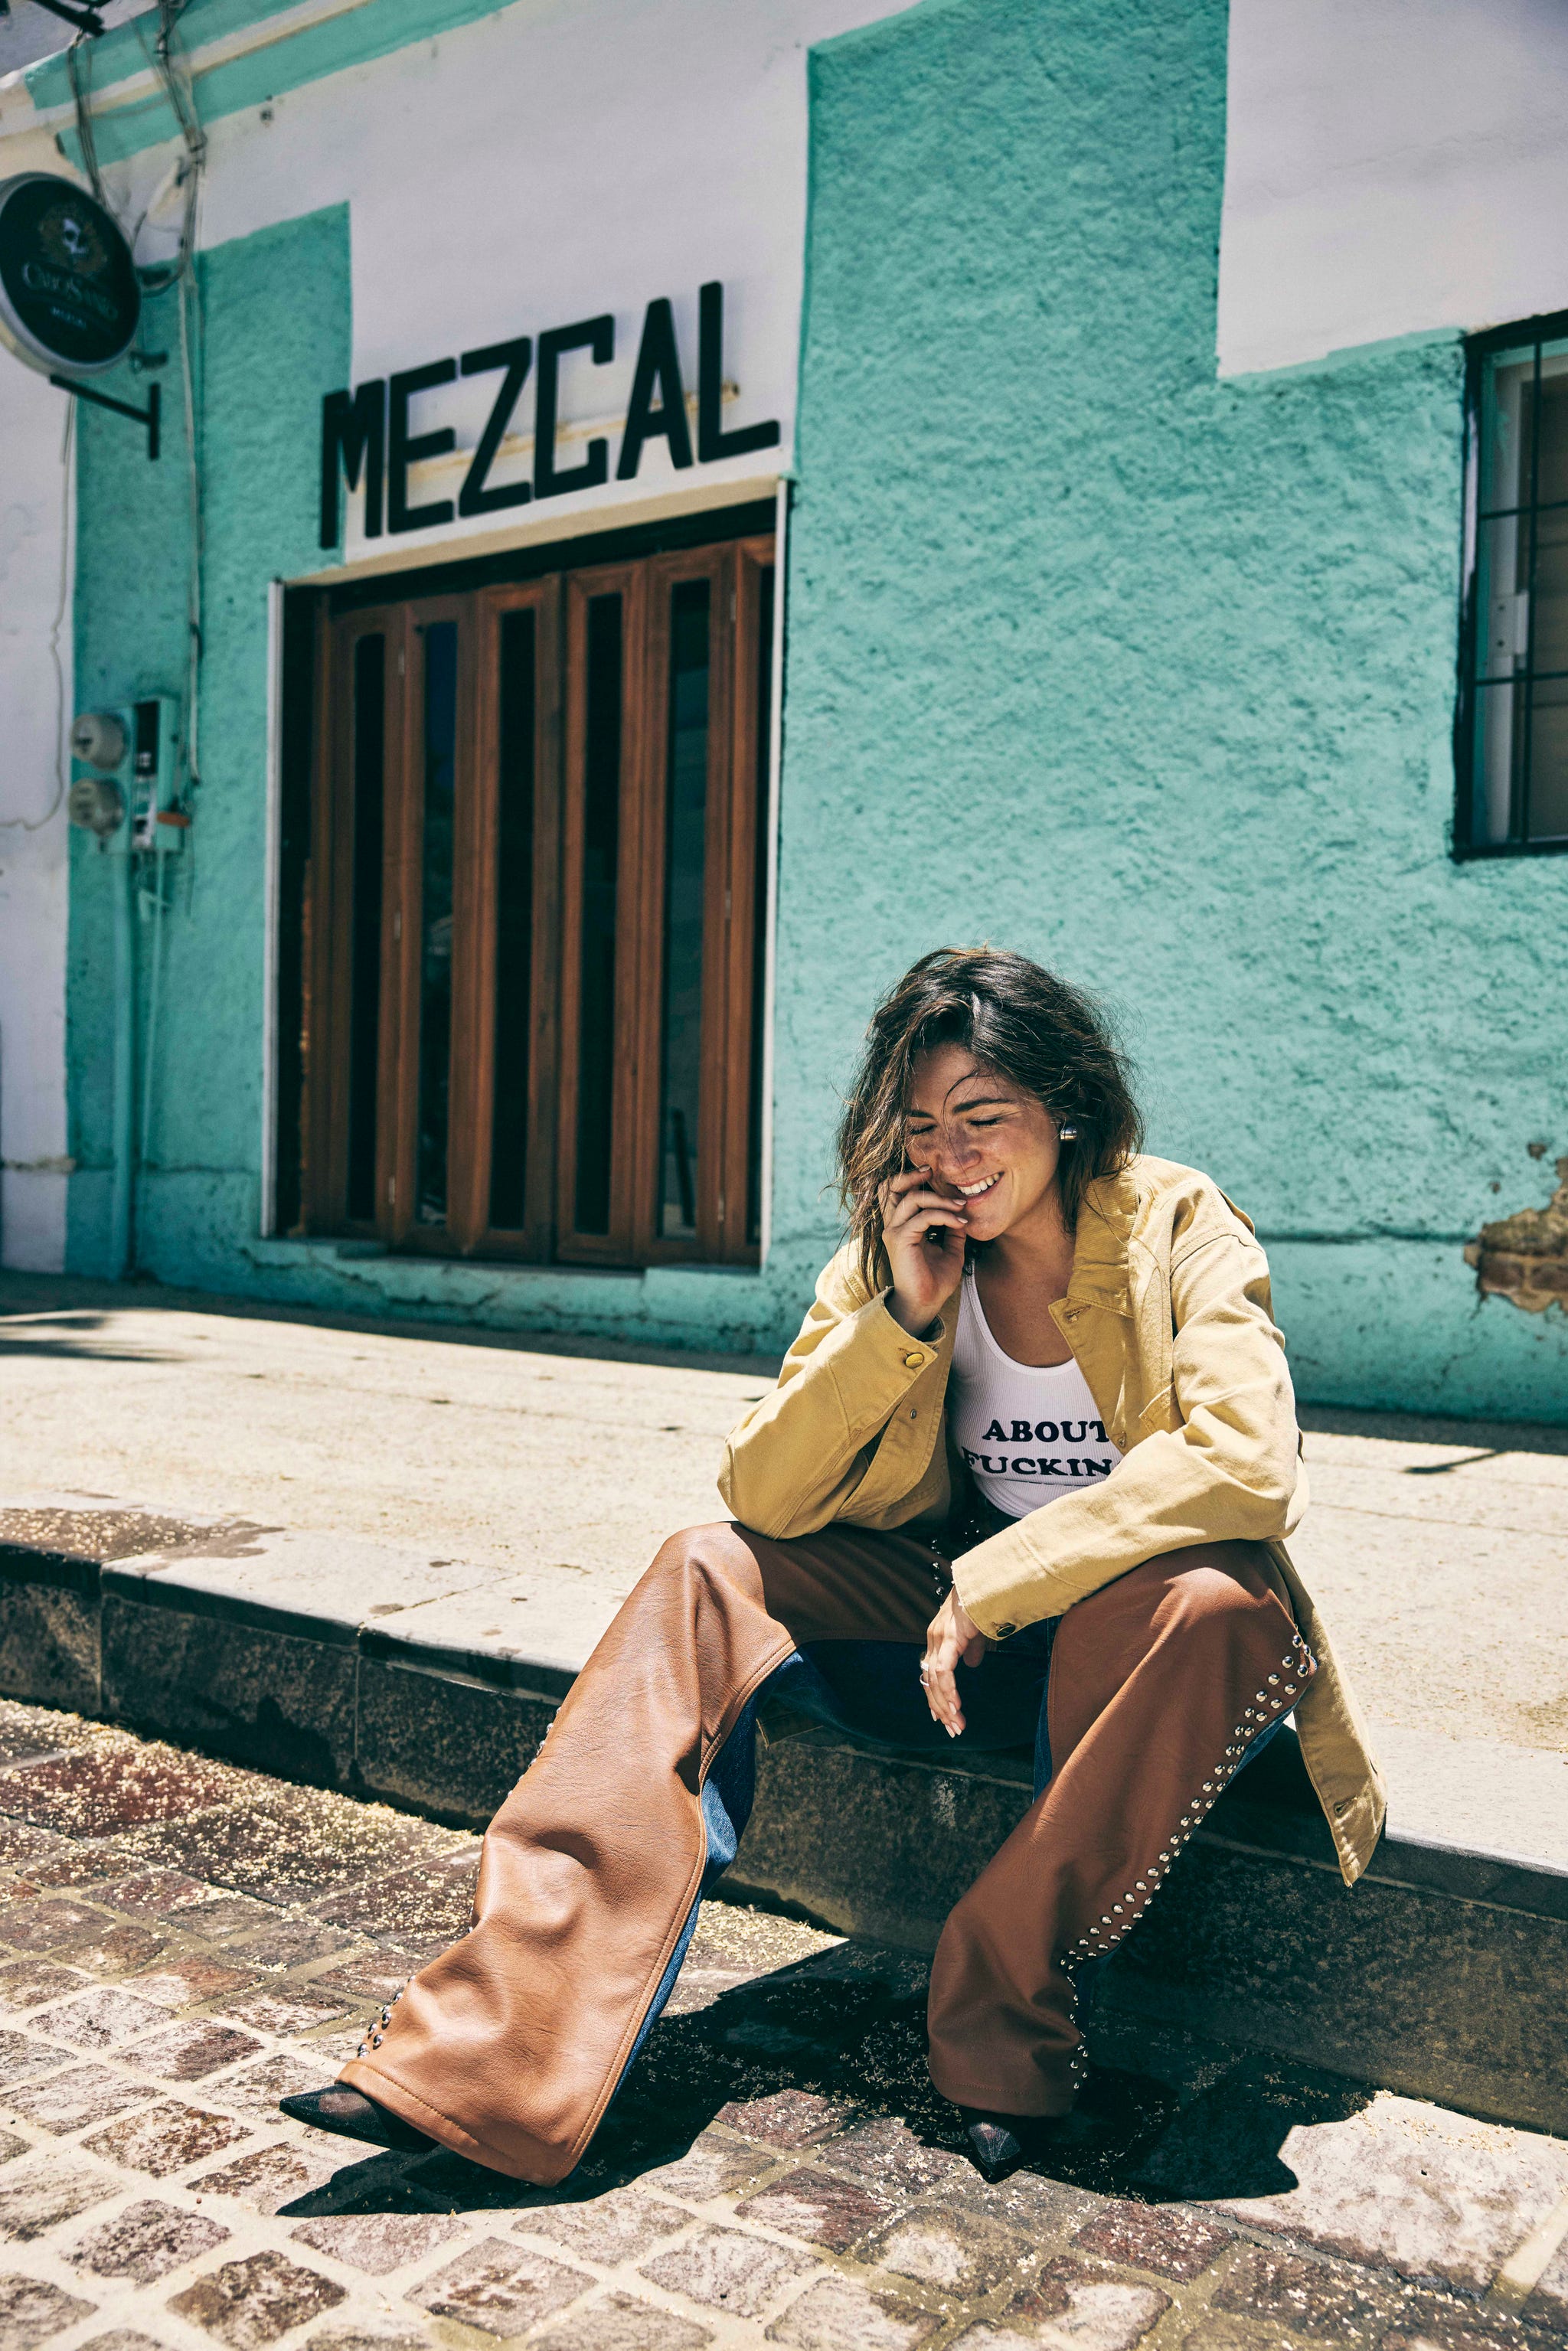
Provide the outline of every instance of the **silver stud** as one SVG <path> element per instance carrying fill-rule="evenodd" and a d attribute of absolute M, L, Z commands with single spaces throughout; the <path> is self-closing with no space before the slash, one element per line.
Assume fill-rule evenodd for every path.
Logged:
<path fill-rule="evenodd" d="M 1136 1882 L 1136 1891 L 1146 1893 L 1149 1889 L 1146 1881 L 1140 1880 Z"/>
<path fill-rule="evenodd" d="M 1278 1674 L 1270 1674 L 1268 1677 L 1269 1684 L 1272 1687 L 1278 1685 L 1280 1677 Z"/>
<path fill-rule="evenodd" d="M 1123 1904 L 1117 1903 L 1113 1906 L 1113 1914 L 1121 1915 L 1123 1908 Z"/>
<path fill-rule="evenodd" d="M 1212 1793 L 1214 1783 L 1210 1781 L 1207 1781 L 1203 1782 L 1203 1789 L 1205 1792 Z"/>

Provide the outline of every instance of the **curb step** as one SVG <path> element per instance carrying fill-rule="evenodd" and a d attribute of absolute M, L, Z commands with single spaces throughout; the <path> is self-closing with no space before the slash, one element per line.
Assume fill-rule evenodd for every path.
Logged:
<path fill-rule="evenodd" d="M 131 1726 L 277 1774 L 388 1801 L 454 1823 L 482 1827 L 528 1763 L 604 1623 L 608 1605 L 566 1577 L 500 1575 L 363 1539 L 84 1509 L 81 1496 L 0 1511 L 0 1693 Z M 1490 2118 L 1568 2134 L 1568 2047 L 1561 2032 L 1561 1986 L 1568 1978 L 1568 1813 L 1561 1758 L 1396 1734 L 1392 1825 L 1360 1886 L 1346 1890 L 1289 1729 L 1221 1799 L 1136 1933 L 1105 1971 L 1096 2011 L 1121 2047 L 1142 2021 L 1272 2053 Z M 907 1758 L 815 1726 L 773 1736 L 759 1749 L 758 1807 L 727 1885 L 732 1895 L 790 1906 L 835 1928 L 928 1952 L 948 1909 L 1029 1806 L 1029 1759 Z M 1542 1852 L 1494 1850 L 1443 1834 L 1457 1819 L 1505 1821 Z M 166 1546 L 106 1559 L 86 1540 L 93 1517 L 115 1530 L 99 1552 L 148 1540 Z"/>

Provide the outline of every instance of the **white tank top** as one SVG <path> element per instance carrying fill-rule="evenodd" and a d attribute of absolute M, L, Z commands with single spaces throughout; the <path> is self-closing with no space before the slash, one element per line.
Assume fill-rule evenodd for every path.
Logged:
<path fill-rule="evenodd" d="M 951 1426 L 980 1494 L 997 1509 L 1014 1519 L 1108 1476 L 1123 1457 L 1100 1421 L 1091 1391 L 1075 1359 L 1056 1366 L 1022 1365 L 1001 1351 L 987 1322 L 972 1266 L 968 1266 L 960 1286 L 957 1326 L 946 1401 Z"/>

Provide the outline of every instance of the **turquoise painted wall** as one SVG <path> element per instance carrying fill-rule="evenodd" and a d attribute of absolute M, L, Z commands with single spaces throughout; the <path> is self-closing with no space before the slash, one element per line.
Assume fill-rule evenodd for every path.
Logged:
<path fill-rule="evenodd" d="M 1375 348 L 1272 377 L 1216 381 L 1215 298 L 1225 132 L 1224 0 L 1134 0 L 1112 21 L 1086 0 L 934 0 L 813 57 L 811 193 L 782 805 L 773 1254 L 762 1277 L 679 1269 L 623 1277 L 435 1264 L 259 1238 L 267 581 L 313 569 L 317 402 L 350 369 L 349 219 L 328 212 L 217 249 L 204 260 L 208 571 L 202 799 L 192 904 L 171 924 L 152 1155 L 141 1202 L 141 1260 L 163 1278 L 332 1306 L 716 1346 L 767 1344 L 789 1333 L 833 1228 L 825 1146 L 872 995 L 931 944 L 988 937 L 1051 960 L 1109 1000 L 1142 1071 L 1155 1149 L 1208 1166 L 1263 1227 L 1301 1391 L 1316 1400 L 1568 1420 L 1568 1319 L 1479 1301 L 1459 1249 L 1485 1218 L 1544 1199 L 1551 1182 L 1526 1144 L 1568 1151 L 1559 1040 L 1568 1030 L 1568 860 L 1453 864 L 1448 854 L 1459 523 L 1461 351 L 1450 337 Z M 183 492 L 177 418 L 165 463 L 149 467 L 129 426 L 89 413 L 82 420 L 78 665 L 84 698 L 173 683 L 183 654 Z M 74 1267 L 101 1265 L 107 1220 L 109 932 L 105 860 L 76 844 L 70 984 Z"/>
<path fill-rule="evenodd" d="M 317 564 L 317 459 L 321 392 L 348 377 L 351 319 L 347 210 L 335 207 L 212 249 L 200 262 L 204 361 L 197 404 L 204 483 L 204 631 L 199 810 L 165 927 L 150 1154 L 137 1198 L 141 1264 L 166 1280 L 233 1280 L 239 1241 L 259 1230 L 263 1061 L 269 582 Z M 135 428 L 90 408 L 79 413 L 76 655 L 78 706 L 181 688 L 184 679 L 189 536 L 177 317 L 169 298 L 155 307 L 146 341 L 172 355 L 162 375 L 167 430 L 162 458 L 152 465 Z M 78 1174 L 71 1179 L 68 1259 L 72 1270 L 100 1271 L 107 1262 L 111 1103 L 110 894 L 116 865 L 81 835 L 74 837 L 68 992 L 69 1109 Z M 150 929 L 141 928 L 141 1037 L 147 1036 Z M 140 402 L 147 382 L 125 371 L 107 388 Z"/>
<path fill-rule="evenodd" d="M 1154 1149 L 1208 1168 L 1261 1224 L 1301 1389 L 1316 1399 L 1568 1418 L 1568 1319 L 1479 1301 L 1459 1246 L 1489 1217 L 1544 1200 L 1552 1183 L 1528 1142 L 1568 1151 L 1568 860 L 1454 864 L 1448 854 L 1461 484 L 1461 351 L 1452 339 L 1368 350 L 1319 369 L 1217 382 L 1215 301 L 1225 138 L 1225 0 L 1135 0 L 1109 18 L 1095 0 L 929 0 L 925 6 L 829 46 L 813 57 L 810 266 L 791 582 L 788 764 L 782 818 L 779 1104 L 780 1232 L 807 1253 L 822 1227 L 823 1140 L 871 994 L 931 944 L 991 938 L 1052 962 L 1111 1002 L 1143 1072 Z"/>

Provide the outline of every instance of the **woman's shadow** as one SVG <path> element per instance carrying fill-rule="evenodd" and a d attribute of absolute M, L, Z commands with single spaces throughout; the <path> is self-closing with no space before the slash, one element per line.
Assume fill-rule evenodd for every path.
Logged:
<path fill-rule="evenodd" d="M 560 2188 L 533 2189 L 449 2154 L 380 2156 L 348 2165 L 325 2184 L 281 2208 L 289 2216 L 419 2210 L 446 2212 L 588 2200 L 680 2158 L 712 2123 L 746 2133 L 745 2107 L 786 2090 L 820 2099 L 826 2134 L 812 2138 L 811 2160 L 832 2166 L 834 2136 L 889 2116 L 905 2127 L 913 2146 L 964 2153 L 956 2111 L 932 2089 L 925 2066 L 925 1995 L 906 1954 L 887 1953 L 885 1973 L 862 1951 L 854 1973 L 831 1950 L 730 1989 L 697 2011 L 661 2019 L 601 2126 L 586 2159 Z M 1093 2064 L 1081 2103 L 1094 2126 L 1087 2145 L 1024 2167 L 1042 2177 L 1103 2194 L 1160 2202 L 1275 2196 L 1298 2185 L 1280 2151 L 1292 2128 L 1341 2119 L 1364 2106 L 1373 2093 L 1358 2085 L 1276 2059 L 1239 2053 L 1194 2095 L 1154 2075 Z"/>

